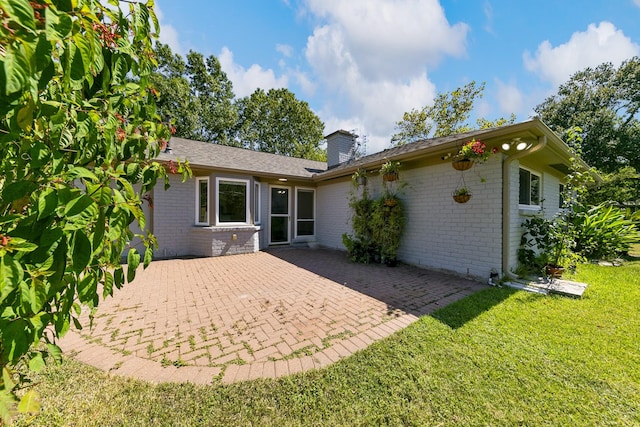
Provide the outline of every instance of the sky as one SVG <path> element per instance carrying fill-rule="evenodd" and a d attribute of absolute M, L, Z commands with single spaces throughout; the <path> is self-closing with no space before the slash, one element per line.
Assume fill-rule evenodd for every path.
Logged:
<path fill-rule="evenodd" d="M 475 104 L 472 120 L 481 117 L 491 120 L 515 114 L 518 122 L 531 118 L 537 105 L 550 96 L 577 71 L 609 61 L 617 66 L 625 60 L 640 54 L 640 0 L 233 0 L 156 0 L 155 4 L 161 27 L 160 41 L 169 45 L 173 51 L 184 56 L 191 50 L 218 58 L 238 97 L 248 96 L 257 89 L 287 88 L 300 100 L 306 102 L 325 124 L 325 136 L 340 129 L 356 132 L 366 144 L 366 155 L 389 148 L 389 141 L 404 112 L 430 105 L 437 94 L 449 92 L 472 81 L 486 84 L 484 97 Z"/>

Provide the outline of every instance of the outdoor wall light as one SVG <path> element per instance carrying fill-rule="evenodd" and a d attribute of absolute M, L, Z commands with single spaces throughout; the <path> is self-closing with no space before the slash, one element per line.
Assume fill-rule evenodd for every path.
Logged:
<path fill-rule="evenodd" d="M 506 151 L 510 150 L 511 146 L 511 144 L 509 143 L 503 143 L 501 146 L 504 151 Z"/>
<path fill-rule="evenodd" d="M 283 182 L 287 182 L 287 178 L 279 178 L 278 181 Z"/>
<path fill-rule="evenodd" d="M 516 150 L 521 151 L 527 148 L 527 143 L 525 142 L 519 142 L 516 146 Z"/>

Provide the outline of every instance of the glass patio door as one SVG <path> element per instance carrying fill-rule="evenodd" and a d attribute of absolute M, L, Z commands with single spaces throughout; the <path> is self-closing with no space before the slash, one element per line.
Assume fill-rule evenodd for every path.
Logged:
<path fill-rule="evenodd" d="M 286 244 L 290 242 L 289 232 L 290 228 L 289 196 L 290 192 L 289 188 L 285 187 L 270 187 L 270 244 Z"/>

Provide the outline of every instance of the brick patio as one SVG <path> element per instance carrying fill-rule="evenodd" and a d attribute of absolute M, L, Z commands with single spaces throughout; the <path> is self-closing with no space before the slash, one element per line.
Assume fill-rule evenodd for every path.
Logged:
<path fill-rule="evenodd" d="M 153 382 L 189 382 L 205 384 L 218 380 L 228 383 L 264 377 L 272 378 L 329 365 L 409 325 L 420 317 L 483 288 L 479 282 L 404 265 L 392 269 L 382 265 L 360 265 L 349 262 L 344 252 L 323 249 L 279 248 L 263 252 L 225 257 L 155 261 L 147 270 L 139 272 L 136 280 L 102 303 L 95 317 L 93 330 L 70 331 L 60 344 L 63 350 L 78 360 L 114 374 L 133 377 Z M 88 325 L 88 318 L 82 317 L 82 325 Z"/>

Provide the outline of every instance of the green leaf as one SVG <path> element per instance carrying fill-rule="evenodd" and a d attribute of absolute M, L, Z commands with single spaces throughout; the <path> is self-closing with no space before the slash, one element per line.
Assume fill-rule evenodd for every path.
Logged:
<path fill-rule="evenodd" d="M 45 21 L 46 19 L 45 32 L 48 40 L 52 42 L 59 41 L 70 35 L 73 23 L 70 16 L 66 14 L 58 15 L 52 6 L 45 9 Z"/>
<path fill-rule="evenodd" d="M 114 278 L 113 276 L 109 271 L 105 272 L 105 276 L 103 286 L 103 298 L 105 298 L 108 296 L 113 296 L 113 288 Z"/>
<path fill-rule="evenodd" d="M 19 127 L 24 130 L 30 131 L 33 123 L 33 103 L 29 103 L 18 111 L 17 118 L 17 122 Z"/>
<path fill-rule="evenodd" d="M 6 254 L 0 258 L 0 304 L 6 299 L 8 295 L 18 288 L 23 279 L 24 273 L 22 266 L 18 261 L 14 260 L 12 256 L 8 254 Z"/>
<path fill-rule="evenodd" d="M 31 332 L 28 328 L 27 322 L 23 319 L 19 318 L 8 323 L 2 332 L 4 344 L 2 351 L 4 357 L 7 357 L 10 362 L 14 363 L 23 355 L 28 351 L 31 340 L 30 341 Z"/>
<path fill-rule="evenodd" d="M 92 246 L 90 241 L 83 230 L 77 230 L 74 234 L 72 253 L 72 257 L 73 271 L 78 273 L 84 270 L 90 262 L 92 253 Z"/>
<path fill-rule="evenodd" d="M 6 388 L 0 389 L 0 416 L 5 426 L 6 425 L 11 425 L 13 414 L 14 416 L 14 407 L 16 399 L 11 391 L 13 387 L 11 388 Z"/>
<path fill-rule="evenodd" d="M 29 368 L 31 371 L 38 372 L 43 369 L 46 365 L 43 356 L 42 358 L 42 353 L 38 352 L 29 360 Z"/>
<path fill-rule="evenodd" d="M 21 252 L 31 252 L 37 249 L 39 247 L 35 244 L 30 242 L 25 239 L 17 237 L 11 237 L 8 243 L 7 248 L 9 250 Z"/>
<path fill-rule="evenodd" d="M 83 75 L 89 72 L 90 66 L 92 62 L 92 51 L 90 43 L 84 35 L 80 33 L 78 33 L 73 36 L 73 38 L 77 48 L 77 53 L 79 53 L 81 57 L 83 68 L 84 66 L 84 71 Z"/>
<path fill-rule="evenodd" d="M 84 194 L 75 198 L 68 202 L 65 211 L 65 215 L 71 217 L 82 213 L 90 207 L 95 204 L 92 198 Z"/>
<path fill-rule="evenodd" d="M 24 46 L 14 44 L 6 47 L 6 49 L 3 62 L 6 79 L 5 86 L 5 93 L 8 94 L 21 91 L 26 84 L 30 76 L 31 72 L 28 58 L 25 51 Z"/>
<path fill-rule="evenodd" d="M 29 195 L 38 188 L 35 183 L 28 181 L 18 181 L 10 184 L 5 187 L 2 193 L 3 201 L 5 203 L 11 202 L 22 198 Z"/>
<path fill-rule="evenodd" d="M 92 306 L 94 300 L 97 296 L 97 277 L 91 272 L 85 275 L 78 283 L 78 298 L 80 302 Z"/>
<path fill-rule="evenodd" d="M 37 218 L 40 219 L 45 218 L 49 216 L 54 212 L 56 208 L 58 203 L 58 199 L 56 191 L 52 188 L 47 188 L 42 192 L 40 194 L 38 200 L 38 214 Z"/>
<path fill-rule="evenodd" d="M 56 344 L 47 343 L 47 349 L 49 357 L 53 359 L 55 363 L 60 363 L 62 360 L 62 351 L 59 346 L 55 345 Z"/>
<path fill-rule="evenodd" d="M 24 27 L 29 29 L 36 30 L 35 26 L 34 11 L 28 0 L 10 0 L 8 1 L 3 1 L 2 6 L 8 13 L 9 17 L 14 18 L 15 21 Z"/>
<path fill-rule="evenodd" d="M 41 400 L 40 395 L 33 389 L 29 389 L 21 399 L 18 405 L 18 412 L 23 413 L 27 413 L 36 414 L 41 411 Z M 30 369 L 36 371 L 36 369 L 31 368 L 31 361 L 30 363 Z"/>
<path fill-rule="evenodd" d="M 148 247 L 145 249 L 143 266 L 145 269 L 149 266 L 153 259 L 153 248 L 149 247 Z"/>
<path fill-rule="evenodd" d="M 73 180 L 74 179 L 82 179 L 80 178 L 88 179 L 93 182 L 97 182 L 98 180 L 97 176 L 93 172 L 86 168 L 78 166 L 74 166 L 69 169 L 69 178 Z"/>
<path fill-rule="evenodd" d="M 127 282 L 133 281 L 135 277 L 136 271 L 140 263 L 140 255 L 136 248 L 131 248 L 128 253 L 127 260 Z"/>

